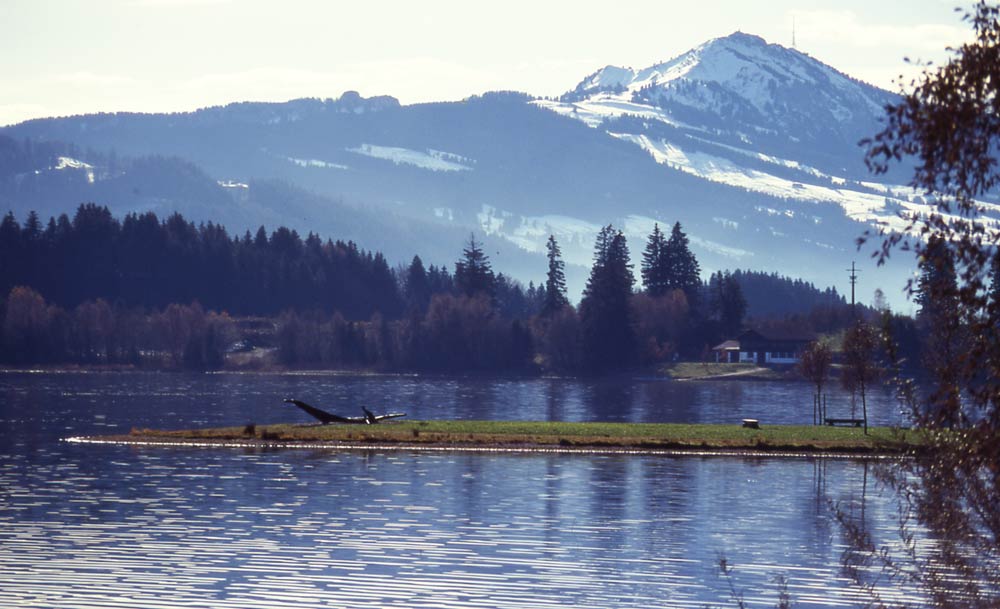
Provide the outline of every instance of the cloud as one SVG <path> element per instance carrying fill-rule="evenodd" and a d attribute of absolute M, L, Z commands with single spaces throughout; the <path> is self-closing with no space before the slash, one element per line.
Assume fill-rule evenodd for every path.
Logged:
<path fill-rule="evenodd" d="M 283 100 L 295 97 L 337 97 L 346 90 L 357 90 L 365 96 L 387 94 L 397 97 L 404 103 L 438 100 L 457 100 L 488 89 L 506 88 L 503 77 L 494 69 L 470 67 L 459 63 L 423 57 L 412 57 L 398 60 L 365 61 L 338 63 L 327 70 L 281 67 L 263 67 L 246 70 L 208 74 L 176 83 L 173 87 L 178 94 L 211 98 L 213 103 L 245 99 L 268 100 Z"/>
<path fill-rule="evenodd" d="M 794 15 L 798 48 L 858 79 L 896 92 L 901 84 L 906 87 L 922 72 L 922 63 L 930 61 L 936 64 L 945 63 L 950 57 L 945 48 L 959 46 L 972 38 L 972 31 L 956 18 L 955 25 L 935 23 L 880 23 L 864 21 L 855 12 L 848 10 L 816 10 L 812 11 L 796 11 L 787 13 L 789 24 Z"/>
<path fill-rule="evenodd" d="M 134 79 L 114 74 L 101 74 L 88 71 L 76 71 L 78 72 L 55 74 L 48 78 L 53 82 L 62 85 L 87 86 L 121 86 L 135 84 Z"/>
<path fill-rule="evenodd" d="M 807 45 L 811 43 L 832 43 L 866 49 L 883 49 L 887 47 L 897 47 L 938 54 L 945 47 L 958 45 L 970 37 L 970 29 L 961 26 L 929 23 L 917 24 L 879 24 L 862 22 L 853 11 L 812 10 L 793 13 L 799 40 Z"/>
<path fill-rule="evenodd" d="M 0 104 L 0 127 L 13 125 L 29 119 L 52 115 L 51 109 L 41 104 L 25 103 L 14 103 L 12 104 Z"/>
<path fill-rule="evenodd" d="M 143 8 L 186 8 L 194 6 L 206 6 L 230 4 L 233 0 L 130 0 L 126 5 Z"/>

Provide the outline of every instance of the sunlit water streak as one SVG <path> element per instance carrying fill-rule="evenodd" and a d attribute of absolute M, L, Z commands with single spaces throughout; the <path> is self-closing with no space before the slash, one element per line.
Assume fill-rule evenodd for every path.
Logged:
<path fill-rule="evenodd" d="M 728 606 L 728 583 L 718 577 L 717 557 L 723 555 L 736 567 L 734 583 L 750 604 L 776 602 L 775 575 L 785 575 L 792 598 L 805 606 L 849 606 L 859 599 L 838 568 L 843 542 L 829 511 L 829 500 L 863 518 L 879 540 L 894 537 L 893 503 L 867 478 L 862 462 L 849 460 L 450 452 L 292 450 L 85 445 L 57 441 L 67 435 L 118 432 L 167 420 L 213 424 L 239 416 L 266 422 L 269 411 L 256 404 L 285 390 L 323 392 L 324 377 L 316 381 L 249 377 L 149 376 L 125 374 L 93 379 L 68 375 L 0 376 L 0 535 L 0 607 L 244 608 L 249 607 L 529 607 L 634 608 Z M 511 387 L 534 413 L 533 388 Z M 389 401 L 408 398 L 394 394 L 396 378 L 382 388 Z M 459 391 L 472 394 L 501 390 L 465 386 Z M 893 598 L 911 600 L 903 590 L 894 590 Z M 458 413 L 460 403 L 440 407 Z M 581 406 L 555 405 L 566 412 Z M 647 407 L 631 407 L 631 417 Z"/>

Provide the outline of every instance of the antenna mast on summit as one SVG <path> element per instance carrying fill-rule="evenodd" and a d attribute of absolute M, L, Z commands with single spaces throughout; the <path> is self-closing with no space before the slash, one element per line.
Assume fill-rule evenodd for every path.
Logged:
<path fill-rule="evenodd" d="M 795 26 L 795 18 L 793 13 L 792 18 L 792 48 L 795 49 L 796 47 Z"/>

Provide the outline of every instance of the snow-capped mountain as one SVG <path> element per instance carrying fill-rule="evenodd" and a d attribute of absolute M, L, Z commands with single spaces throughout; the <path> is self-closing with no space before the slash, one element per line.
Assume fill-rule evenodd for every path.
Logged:
<path fill-rule="evenodd" d="M 540 106 L 576 119 L 644 149 L 660 163 L 707 180 L 803 204 L 800 211 L 822 203 L 839 205 L 849 217 L 860 222 L 900 227 L 898 212 L 923 208 L 924 199 L 907 186 L 892 183 L 906 180 L 901 171 L 876 181 L 867 173 L 858 141 L 877 132 L 887 104 L 897 102 L 898 96 L 854 79 L 802 53 L 747 34 L 737 33 L 708 42 L 676 58 L 641 70 L 609 66 L 589 76 L 558 101 L 538 101 Z"/>
<path fill-rule="evenodd" d="M 866 130 L 883 114 L 885 105 L 895 101 L 895 96 L 875 87 L 855 80 L 798 51 L 767 42 L 756 36 L 737 33 L 712 40 L 674 59 L 640 70 L 608 66 L 585 79 L 571 92 L 562 97 L 563 102 L 579 102 L 583 107 L 604 108 L 604 114 L 619 115 L 637 108 L 644 112 L 659 110 L 655 117 L 671 125 L 699 130 L 720 131 L 751 146 L 766 145 L 804 146 L 810 152 L 815 143 L 828 147 L 832 136 L 837 144 L 856 145 L 858 136 L 870 135 Z"/>
<path fill-rule="evenodd" d="M 898 226 L 898 212 L 923 209 L 924 199 L 905 186 L 906 172 L 874 178 L 867 173 L 858 141 L 879 132 L 884 106 L 897 98 L 892 94 L 853 79 L 805 54 L 738 32 L 704 44 L 674 59 L 640 70 L 610 66 L 598 70 L 558 100 L 543 100 L 517 93 L 493 93 L 456 102 L 403 106 L 390 97 L 364 99 L 352 92 L 337 99 L 296 100 L 282 104 L 246 103 L 170 115 L 108 114 L 31 121 L 0 130 L 18 140 L 59 141 L 121 159 L 157 155 L 183 158 L 230 193 L 233 214 L 250 228 L 277 219 L 302 231 L 317 230 L 337 239 L 352 217 L 330 200 L 369 210 L 368 222 L 418 225 L 430 250 L 441 252 L 443 243 L 468 230 L 487 235 L 496 268 L 526 279 L 542 279 L 545 239 L 554 233 L 569 263 L 589 267 L 595 233 L 610 222 L 626 231 L 635 261 L 654 223 L 682 222 L 705 272 L 738 267 L 797 275 L 822 285 L 844 285 L 845 267 L 857 257 L 854 240 L 871 225 Z M 276 179 L 319 196 L 267 200 L 265 218 L 241 185 Z M 22 215 L 38 202 L 37 189 L 4 189 L 0 179 L 0 202 Z M 101 177 L 115 174 L 84 157 L 98 183 L 65 202 L 67 210 L 101 190 Z M 883 280 L 873 271 L 863 275 L 862 294 L 880 286 L 892 295 L 899 277 Z M 453 259 L 433 258 L 427 262 L 450 263 L 460 255 L 461 243 L 455 242 Z M 371 225 L 375 238 L 396 233 Z M 364 247 L 383 248 L 381 242 L 361 243 Z M 128 189 L 117 203 L 126 206 Z M 160 197 L 160 210 L 172 200 Z M 195 214 L 188 200 L 185 215 Z"/>

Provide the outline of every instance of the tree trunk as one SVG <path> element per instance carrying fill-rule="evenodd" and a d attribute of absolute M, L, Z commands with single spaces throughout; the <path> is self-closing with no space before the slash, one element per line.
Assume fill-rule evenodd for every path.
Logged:
<path fill-rule="evenodd" d="M 862 405 L 863 410 L 864 432 L 865 435 L 868 435 L 868 424 L 866 402 L 866 393 L 864 384 L 862 384 L 860 389 Z"/>

